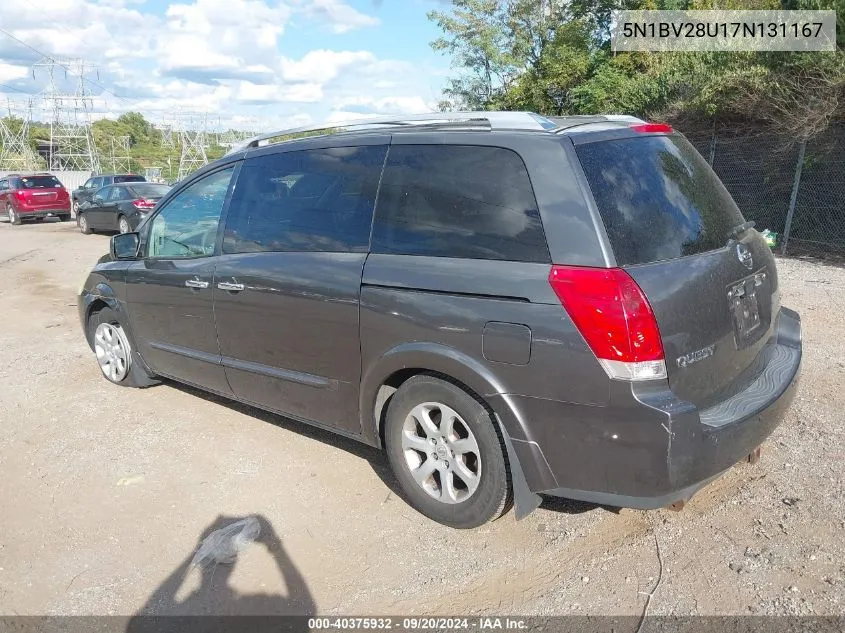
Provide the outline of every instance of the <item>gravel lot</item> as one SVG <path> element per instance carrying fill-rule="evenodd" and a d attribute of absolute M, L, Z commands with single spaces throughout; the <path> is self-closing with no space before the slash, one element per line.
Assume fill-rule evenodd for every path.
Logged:
<path fill-rule="evenodd" d="M 805 354 L 803 380 L 790 416 L 767 443 L 758 465 L 741 464 L 700 492 L 683 512 L 612 510 L 552 498 L 521 523 L 509 516 L 475 531 L 455 531 L 427 521 L 399 499 L 385 459 L 377 451 L 300 424 L 170 384 L 143 390 L 122 389 L 106 383 L 83 339 L 77 318 L 75 293 L 85 273 L 108 247 L 106 235 L 81 236 L 70 222 L 15 227 L 0 223 L 0 428 L 0 614 L 269 613 L 372 614 L 640 614 L 662 571 L 650 614 L 843 614 L 845 610 L 845 318 L 845 269 L 797 260 L 779 261 L 784 305 L 800 310 L 804 322 Z M 204 532 L 247 514 L 265 519 L 264 535 L 278 535 L 246 550 L 236 565 L 203 574 L 186 566 Z"/>

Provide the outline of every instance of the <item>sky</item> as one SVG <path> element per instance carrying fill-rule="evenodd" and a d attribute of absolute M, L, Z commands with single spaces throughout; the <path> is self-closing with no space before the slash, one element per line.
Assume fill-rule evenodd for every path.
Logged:
<path fill-rule="evenodd" d="M 140 111 L 151 120 L 166 122 L 175 117 L 207 119 L 209 125 L 262 131 L 384 114 L 429 112 L 435 108 L 449 73 L 449 60 L 428 45 L 440 32 L 425 16 L 429 10 L 447 8 L 447 0 L 2 0 L 0 43 L 0 106 L 11 100 L 13 108 L 34 99 L 34 120 L 47 120 L 40 96 L 50 84 L 50 68 L 39 64 L 45 55 L 61 62 L 84 59 L 85 89 L 93 118 L 114 117 L 125 111 Z M 76 77 L 65 68 L 55 65 L 53 74 L 57 89 L 71 94 L 76 88 Z M 76 62 L 67 64 L 72 71 L 80 66 Z"/>

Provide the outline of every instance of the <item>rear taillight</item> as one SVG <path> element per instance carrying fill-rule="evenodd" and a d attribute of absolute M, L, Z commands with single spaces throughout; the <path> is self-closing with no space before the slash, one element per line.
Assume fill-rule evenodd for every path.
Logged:
<path fill-rule="evenodd" d="M 549 283 L 565 309 L 610 378 L 636 381 L 666 378 L 667 374 L 661 337 L 652 309 L 642 291 L 630 275 L 621 268 L 594 268 L 563 266 L 553 266 L 549 278 Z"/>
<path fill-rule="evenodd" d="M 132 202 L 133 206 L 138 210 L 142 212 L 147 212 L 155 207 L 156 201 L 154 200 L 141 199 L 137 199 Z"/>

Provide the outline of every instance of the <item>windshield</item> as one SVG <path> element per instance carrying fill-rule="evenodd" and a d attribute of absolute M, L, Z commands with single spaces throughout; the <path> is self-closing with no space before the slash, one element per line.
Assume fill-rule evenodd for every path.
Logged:
<path fill-rule="evenodd" d="M 20 188 L 26 189 L 62 188 L 62 186 L 58 179 L 51 175 L 46 175 L 44 176 L 35 176 L 19 177 Z"/>
<path fill-rule="evenodd" d="M 721 248 L 726 244 L 732 229 L 743 223 L 744 219 L 732 198 L 711 168 L 690 143 L 680 136 L 647 136 L 583 144 L 576 148 L 619 265 L 631 265 L 678 258 Z"/>
<path fill-rule="evenodd" d="M 160 198 L 170 191 L 171 187 L 162 184 L 146 183 L 141 183 L 132 186 L 131 189 L 134 194 L 142 198 Z"/>

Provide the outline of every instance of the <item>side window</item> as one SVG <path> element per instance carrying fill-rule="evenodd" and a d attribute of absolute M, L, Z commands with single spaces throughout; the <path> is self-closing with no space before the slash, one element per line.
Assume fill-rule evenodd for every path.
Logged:
<path fill-rule="evenodd" d="M 535 198 L 526 168 L 521 158 L 509 149 L 481 146 L 435 145 L 395 145 L 390 149 L 380 190 L 373 232 L 372 251 L 382 253 L 548 263 L 550 258 Z"/>
<path fill-rule="evenodd" d="M 95 180 L 94 178 L 91 178 L 87 181 L 86 181 L 82 187 L 84 189 L 93 189 Z"/>
<path fill-rule="evenodd" d="M 209 256 L 214 252 L 219 222 L 233 172 L 235 167 L 229 168 L 209 174 L 180 192 L 166 204 L 152 220 L 149 231 L 147 256 L 162 258 L 189 258 Z"/>
<path fill-rule="evenodd" d="M 378 181 L 387 149 L 384 145 L 308 150 L 271 154 L 247 160 L 242 167 L 227 216 L 223 242 L 223 253 L 263 252 L 367 252 Z"/>
<path fill-rule="evenodd" d="M 129 195 L 124 187 L 111 187 L 109 195 L 107 199 L 110 201 L 118 201 L 125 200 L 129 199 Z"/>
<path fill-rule="evenodd" d="M 91 198 L 100 201 L 106 201 L 110 199 L 110 195 L 113 190 L 111 187 L 105 187 L 93 193 L 95 194 Z"/>
<path fill-rule="evenodd" d="M 0 181 L 0 192 L 7 191 L 9 187 L 8 186 L 8 181 L 4 179 Z"/>

